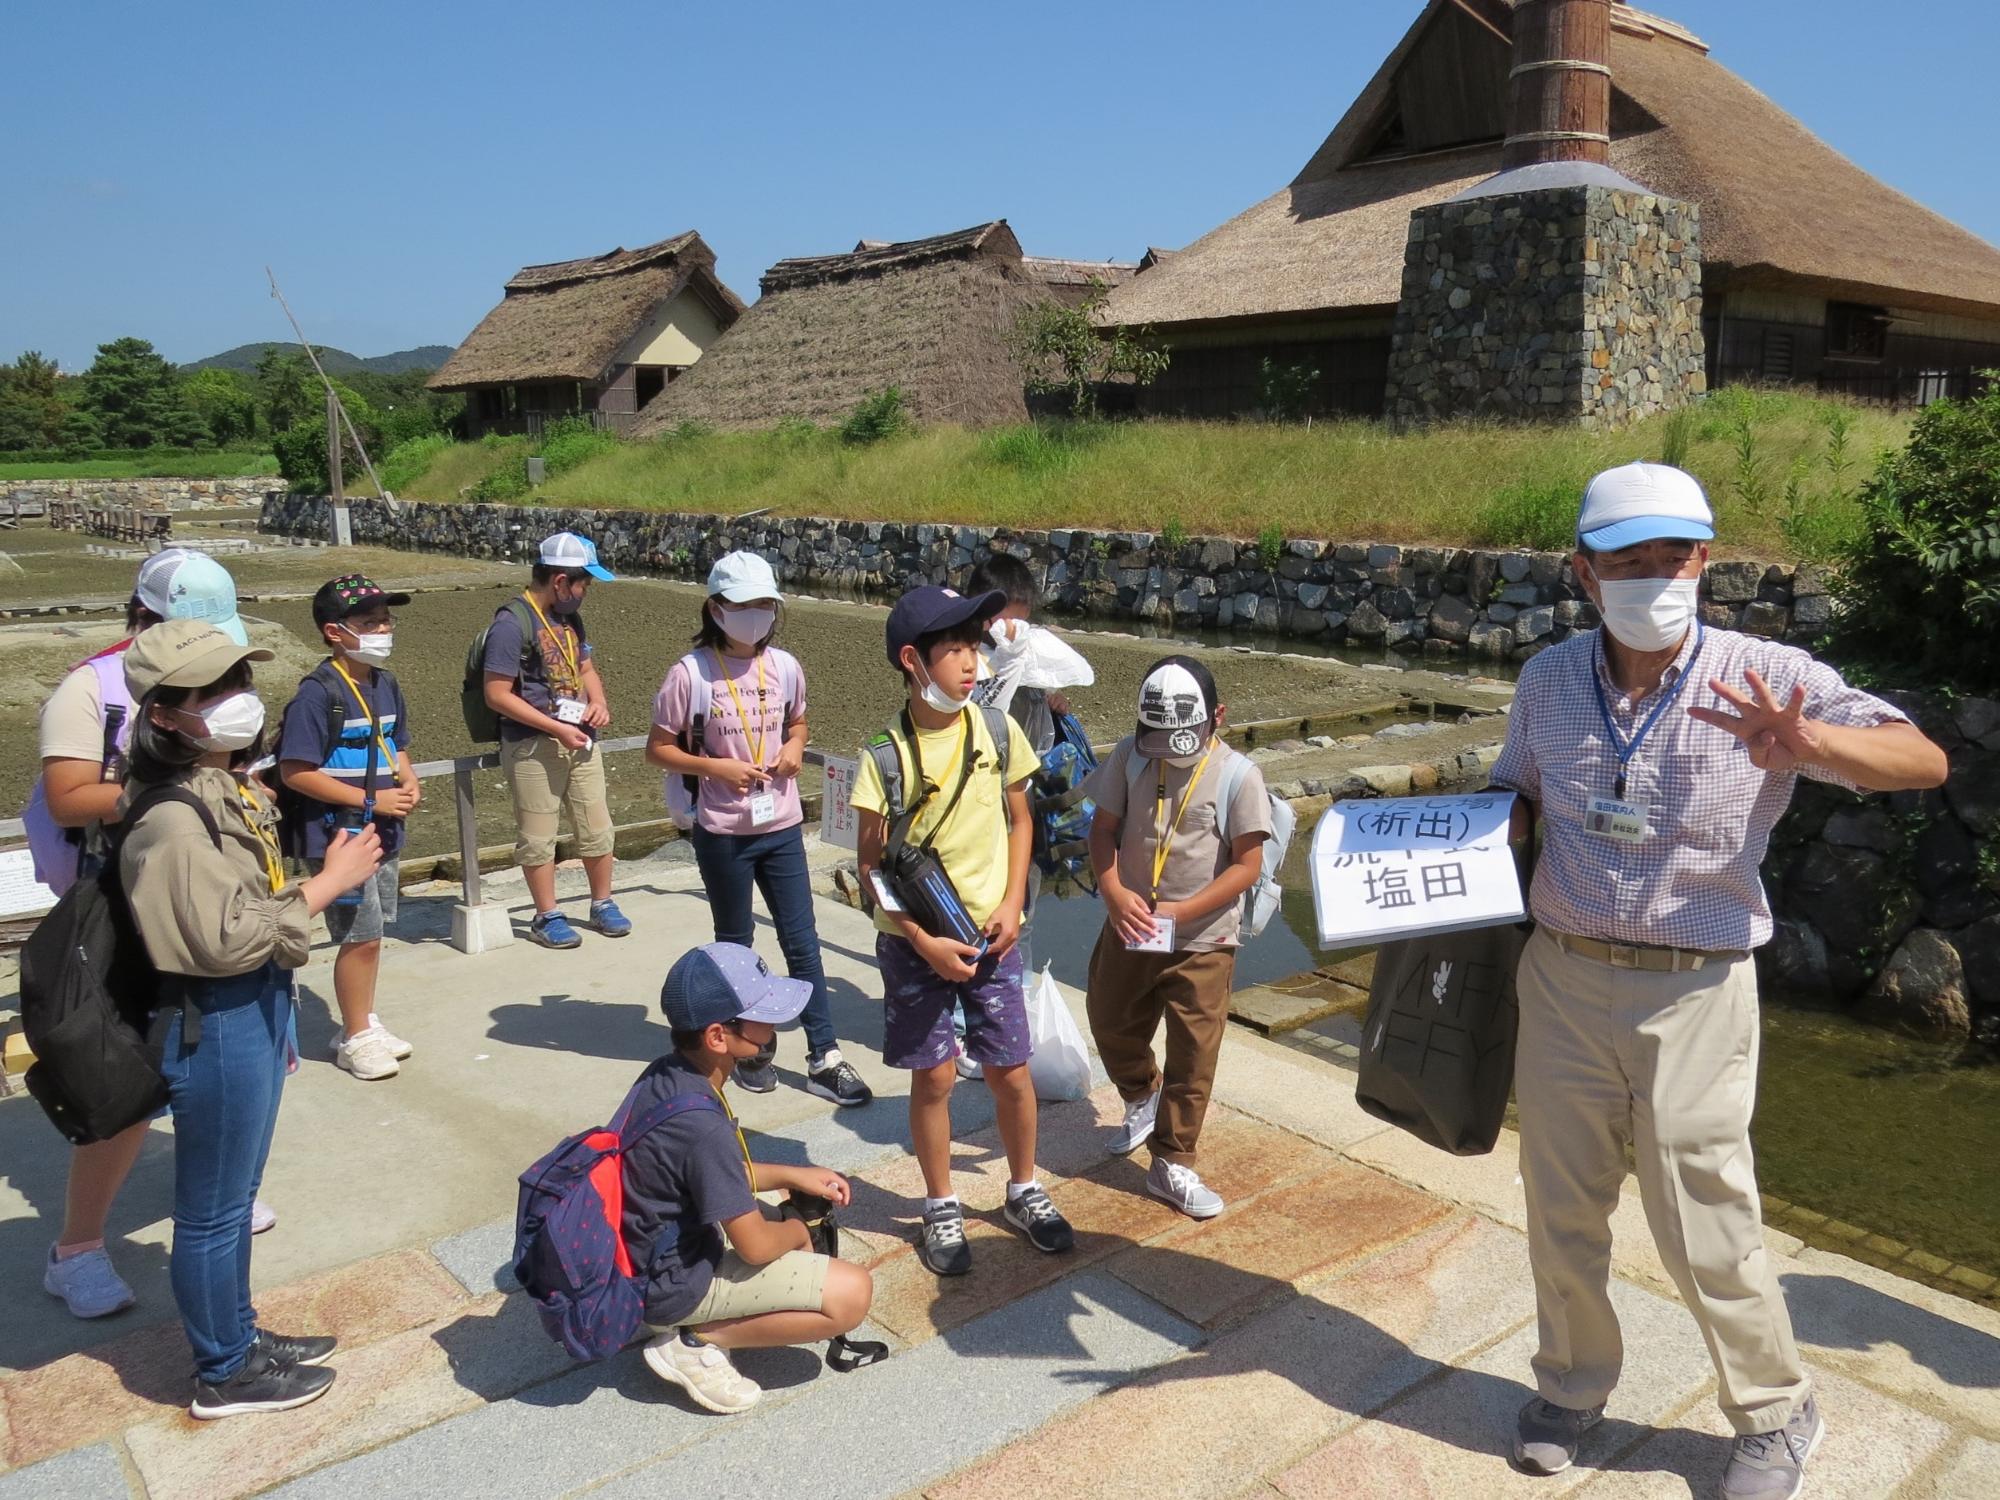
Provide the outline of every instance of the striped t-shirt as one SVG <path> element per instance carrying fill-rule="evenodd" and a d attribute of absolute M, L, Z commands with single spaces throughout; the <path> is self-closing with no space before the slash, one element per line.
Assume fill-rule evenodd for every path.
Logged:
<path fill-rule="evenodd" d="M 361 788 L 366 778 L 372 733 L 369 718 L 343 680 L 329 668 L 316 671 L 303 681 L 284 714 L 277 757 L 280 762 L 297 761 L 315 764 L 335 778 Z M 374 673 L 372 682 L 358 669 L 349 673 L 376 716 L 382 741 L 389 751 L 407 751 L 411 742 L 407 710 L 399 684 L 387 673 Z M 332 834 L 331 806 L 314 803 L 315 814 L 305 825 L 307 857 L 321 858 Z M 395 856 L 404 838 L 402 819 L 376 819 L 385 859 Z M 395 765 L 377 745 L 375 783 L 378 790 L 394 785 Z M 345 711 L 339 740 L 332 739 L 332 706 L 336 703 Z"/>

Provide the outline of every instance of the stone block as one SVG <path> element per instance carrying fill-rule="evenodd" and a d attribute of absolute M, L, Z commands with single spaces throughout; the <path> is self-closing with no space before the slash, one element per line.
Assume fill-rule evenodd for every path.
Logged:
<path fill-rule="evenodd" d="M 51 1458 L 22 1470 L 0 1473 L 0 1500 L 122 1500 L 131 1493 L 119 1458 L 112 1445 L 100 1443 Z"/>
<path fill-rule="evenodd" d="M 2000 1443 L 1969 1436 L 1947 1462 L 1939 1476 L 1931 1500 L 1989 1500 L 2000 1491 Z"/>

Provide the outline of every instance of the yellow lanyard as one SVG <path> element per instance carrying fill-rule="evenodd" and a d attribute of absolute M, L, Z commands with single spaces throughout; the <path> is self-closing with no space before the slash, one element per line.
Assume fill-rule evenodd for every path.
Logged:
<path fill-rule="evenodd" d="M 379 748 L 392 785 L 399 784 L 400 778 L 395 751 L 383 736 L 376 714 L 364 698 L 355 682 L 338 658 L 333 658 L 332 666 L 348 687 L 363 715 L 369 722 Z"/>
<path fill-rule="evenodd" d="M 552 624 L 532 595 L 523 595 L 525 600 L 554 640 L 570 671 L 572 680 L 581 692 L 580 661 L 577 650 L 569 633 L 569 627 L 560 630 Z"/>
<path fill-rule="evenodd" d="M 757 728 L 754 735 L 735 681 L 720 653 L 712 651 L 735 705 L 746 743 L 751 751 L 751 765 L 763 769 L 763 750 L 768 741 L 763 724 L 765 693 L 764 653 L 760 650 L 756 655 L 759 711 Z"/>
<path fill-rule="evenodd" d="M 741 1126 L 728 1103 L 726 1096 L 720 1087 L 712 1084 L 715 1094 L 735 1130 L 745 1164 L 750 1190 L 753 1195 L 758 1191 L 755 1176 L 755 1170 Z"/>
<path fill-rule="evenodd" d="M 1166 822 L 1165 760 L 1158 762 L 1158 841 L 1153 857 L 1151 898 L 1157 902 L 1159 886 L 1170 851 L 1172 835 L 1176 832 L 1192 800 L 1213 751 L 1213 742 L 1197 765 L 1170 825 Z"/>
<path fill-rule="evenodd" d="M 271 893 L 275 895 L 284 888 L 285 881 L 282 869 L 280 847 L 275 834 L 264 825 L 261 817 L 263 806 L 259 799 L 242 784 L 237 782 L 235 788 L 242 804 L 239 809 L 249 830 L 259 845 L 265 865 Z"/>

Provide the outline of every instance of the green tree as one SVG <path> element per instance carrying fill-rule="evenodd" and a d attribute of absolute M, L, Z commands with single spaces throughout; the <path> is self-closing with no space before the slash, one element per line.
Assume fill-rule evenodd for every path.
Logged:
<path fill-rule="evenodd" d="M 1304 416 L 1311 400 L 1313 389 L 1321 374 L 1318 368 L 1305 362 L 1275 362 L 1266 356 L 1261 362 L 1259 374 L 1259 404 L 1267 419 L 1277 422 L 1295 421 Z"/>
<path fill-rule="evenodd" d="M 88 412 L 78 409 L 69 409 L 64 412 L 54 436 L 55 446 L 64 458 L 74 459 L 83 457 L 103 446 L 103 437 L 96 421 Z"/>
<path fill-rule="evenodd" d="M 1073 307 L 1052 299 L 1025 309 L 1017 319 L 1011 342 L 1029 391 L 1066 394 L 1073 416 L 1086 417 L 1095 411 L 1097 385 L 1126 376 L 1139 386 L 1150 385 L 1169 366 L 1169 351 L 1154 344 L 1151 326 L 1100 326 L 1098 319 L 1108 297 L 1108 287 L 1093 277 L 1083 302 Z"/>
<path fill-rule="evenodd" d="M 24 352 L 12 365 L 0 365 L 0 450 L 16 451 L 45 449 L 55 445 L 63 418 L 68 409 L 57 364 L 33 350 Z"/>
<path fill-rule="evenodd" d="M 304 354 L 273 347 L 266 350 L 257 362 L 255 382 L 257 404 L 266 430 L 274 434 L 281 433 L 324 412 L 323 386 Z"/>
<path fill-rule="evenodd" d="M 193 372 L 182 378 L 182 392 L 187 402 L 200 417 L 216 445 L 223 446 L 252 440 L 256 434 L 257 416 L 255 396 L 248 380 L 237 372 L 219 368 L 210 368 Z"/>
<path fill-rule="evenodd" d="M 174 367 L 146 340 L 127 336 L 99 346 L 95 361 L 81 379 L 81 405 L 96 418 L 108 446 L 136 448 L 155 446 L 193 447 L 209 441 L 209 431 L 183 395 Z"/>

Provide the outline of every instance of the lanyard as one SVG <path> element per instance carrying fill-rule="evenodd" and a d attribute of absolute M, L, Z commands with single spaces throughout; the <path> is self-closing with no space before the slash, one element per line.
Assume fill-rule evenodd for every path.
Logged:
<path fill-rule="evenodd" d="M 1157 762 L 1159 781 L 1156 795 L 1158 840 L 1153 856 L 1151 899 L 1157 904 L 1159 886 L 1169 854 L 1172 835 L 1177 831 L 1204 773 L 1213 751 L 1212 742 L 1193 772 L 1170 826 L 1166 819 L 1167 793 L 1165 779 L 1166 761 Z"/>
<path fill-rule="evenodd" d="M 271 891 L 275 895 L 283 889 L 285 883 L 277 838 L 261 821 L 263 806 L 259 799 L 242 784 L 237 782 L 235 789 L 240 799 L 239 809 L 248 828 L 259 845 L 262 854 Z"/>
<path fill-rule="evenodd" d="M 395 753 L 383 735 L 378 717 L 374 709 L 362 695 L 357 685 L 338 658 L 333 658 L 332 666 L 346 684 L 355 701 L 368 721 L 384 763 L 388 768 L 392 784 L 399 783 L 399 775 Z M 364 790 L 372 800 L 373 789 L 371 785 Z"/>
<path fill-rule="evenodd" d="M 1603 673 L 1593 673 L 1593 684 L 1604 725 L 1618 762 L 1614 791 L 1615 797 L 1622 801 L 1627 792 L 1626 768 L 1658 721 L 1677 698 L 1694 673 L 1705 643 L 1705 626 L 1697 625 L 1696 646 L 1687 666 L 1677 677 L 1671 689 L 1665 692 L 1629 741 L 1622 741 L 1613 721 L 1602 683 Z"/>
<path fill-rule="evenodd" d="M 763 753 L 768 740 L 763 721 L 765 686 L 764 653 L 760 650 L 756 656 L 759 710 L 757 727 L 754 735 L 735 681 L 719 652 L 712 652 L 735 705 L 746 743 L 751 751 L 751 765 L 763 770 Z"/>
<path fill-rule="evenodd" d="M 724 1091 L 718 1086 L 711 1084 L 717 1098 L 735 1130 L 736 1135 L 743 1157 L 750 1188 L 753 1195 L 758 1191 L 755 1178 L 755 1170 L 741 1126 L 729 1104 Z"/>
<path fill-rule="evenodd" d="M 959 719 L 960 738 L 954 755 L 961 759 L 961 779 L 924 842 L 924 847 L 930 847 L 953 812 L 969 781 L 973 768 L 974 754 L 971 736 L 971 709 L 961 711 Z M 910 830 L 914 831 L 915 815 L 929 798 L 942 788 L 930 782 L 923 765 L 920 736 L 906 710 L 904 727 L 908 732 L 911 754 L 919 783 L 925 789 L 912 811 Z"/>
<path fill-rule="evenodd" d="M 532 595 L 523 595 L 524 598 L 555 642 L 570 672 L 573 683 L 581 692 L 580 659 L 567 627 L 560 630 L 552 624 Z"/>

